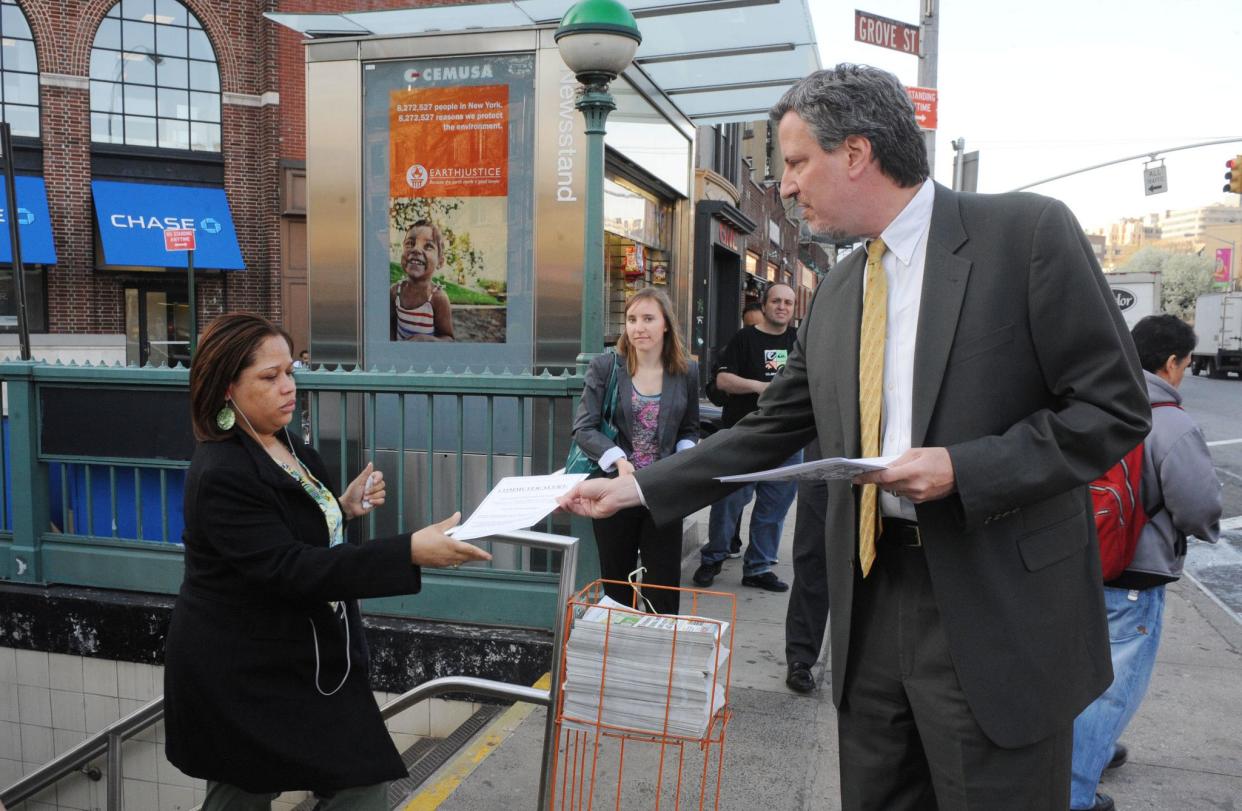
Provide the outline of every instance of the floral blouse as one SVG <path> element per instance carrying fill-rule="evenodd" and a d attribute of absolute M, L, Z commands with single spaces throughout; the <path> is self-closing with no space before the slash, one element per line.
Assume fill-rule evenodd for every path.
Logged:
<path fill-rule="evenodd" d="M 633 417 L 632 434 L 632 452 L 630 460 L 636 469 L 643 469 L 659 459 L 658 423 L 659 419 L 660 394 L 650 396 L 639 393 L 635 388 L 631 403 Z"/>

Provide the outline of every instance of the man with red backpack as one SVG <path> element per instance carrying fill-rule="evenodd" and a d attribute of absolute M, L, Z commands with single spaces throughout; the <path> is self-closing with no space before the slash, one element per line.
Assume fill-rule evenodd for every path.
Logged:
<path fill-rule="evenodd" d="M 1100 774 L 1113 761 L 1118 738 L 1134 714 L 1147 690 L 1160 639 L 1166 584 L 1181 578 L 1189 534 L 1214 544 L 1218 540 L 1221 509 L 1220 487 L 1204 436 L 1192 419 L 1180 406 L 1182 398 L 1178 390 L 1197 340 L 1193 329 L 1176 317 L 1163 314 L 1145 317 L 1134 326 L 1132 334 L 1144 373 L 1152 409 L 1152 428 L 1142 448 L 1141 505 L 1137 518 L 1146 515 L 1133 555 L 1120 574 L 1106 581 L 1104 590 L 1110 636 L 1114 680 L 1111 686 L 1079 715 L 1074 724 L 1071 808 L 1110 811 L 1115 807 L 1111 798 L 1097 791 Z"/>

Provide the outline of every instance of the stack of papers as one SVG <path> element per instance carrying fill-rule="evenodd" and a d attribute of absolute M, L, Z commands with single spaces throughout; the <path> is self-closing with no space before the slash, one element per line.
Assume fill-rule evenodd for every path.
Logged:
<path fill-rule="evenodd" d="M 709 621 L 699 617 L 641 614 L 606 597 L 575 620 L 567 645 L 564 715 L 570 724 L 584 728 L 599 723 L 653 734 L 703 738 L 713 715 L 724 706 L 725 667 L 729 653 L 721 639 L 729 623 Z M 603 654 L 607 634 L 607 660 Z"/>

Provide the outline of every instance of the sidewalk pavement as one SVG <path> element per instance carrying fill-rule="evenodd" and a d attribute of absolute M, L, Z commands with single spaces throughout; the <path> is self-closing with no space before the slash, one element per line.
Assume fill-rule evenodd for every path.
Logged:
<path fill-rule="evenodd" d="M 1242 625 L 1209 595 L 1188 579 L 1169 586 L 1161 651 L 1146 700 L 1122 739 L 1129 747 L 1129 763 L 1105 774 L 1101 789 L 1113 797 L 1118 809 L 1242 809 Z M 784 685 L 784 620 L 788 596 L 741 586 L 741 559 L 727 561 L 712 589 L 736 593 L 737 622 L 730 698 L 734 715 L 727 729 L 719 809 L 763 809 L 763 811 L 831 811 L 840 809 L 836 721 L 826 672 L 827 644 L 815 671 L 822 688 L 807 697 L 790 692 Z M 535 809 L 545 715 L 541 708 L 496 735 L 482 748 L 464 750 L 474 764 L 472 773 L 460 761 L 444 770 L 456 769 L 461 783 L 448 794 L 441 782 L 440 804 L 417 805 L 446 811 L 496 811 L 496 809 Z M 630 776 L 639 770 L 650 769 L 643 777 L 654 784 L 654 759 L 645 764 L 632 746 L 626 750 L 626 792 L 620 807 L 637 811 L 654 804 L 641 798 L 650 786 L 630 790 Z M 777 575 L 789 582 L 791 578 L 793 508 L 783 534 Z M 606 783 L 612 772 L 597 778 L 614 789 L 597 791 L 596 808 L 614 808 L 615 782 Z M 683 566 L 683 585 L 689 585 L 698 554 L 688 557 Z M 683 791 L 683 808 L 698 808 Z"/>

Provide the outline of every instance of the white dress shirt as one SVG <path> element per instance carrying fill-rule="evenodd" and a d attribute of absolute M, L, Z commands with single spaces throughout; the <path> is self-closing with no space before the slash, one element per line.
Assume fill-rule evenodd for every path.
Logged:
<path fill-rule="evenodd" d="M 927 244 L 934 198 L 934 183 L 928 178 L 906 206 L 880 235 L 887 248 L 881 260 L 887 282 L 887 315 L 883 378 L 883 396 L 881 456 L 900 455 L 911 448 L 912 400 L 917 326 L 919 318 Z M 881 490 L 879 502 L 881 515 L 917 520 L 913 504 Z"/>

